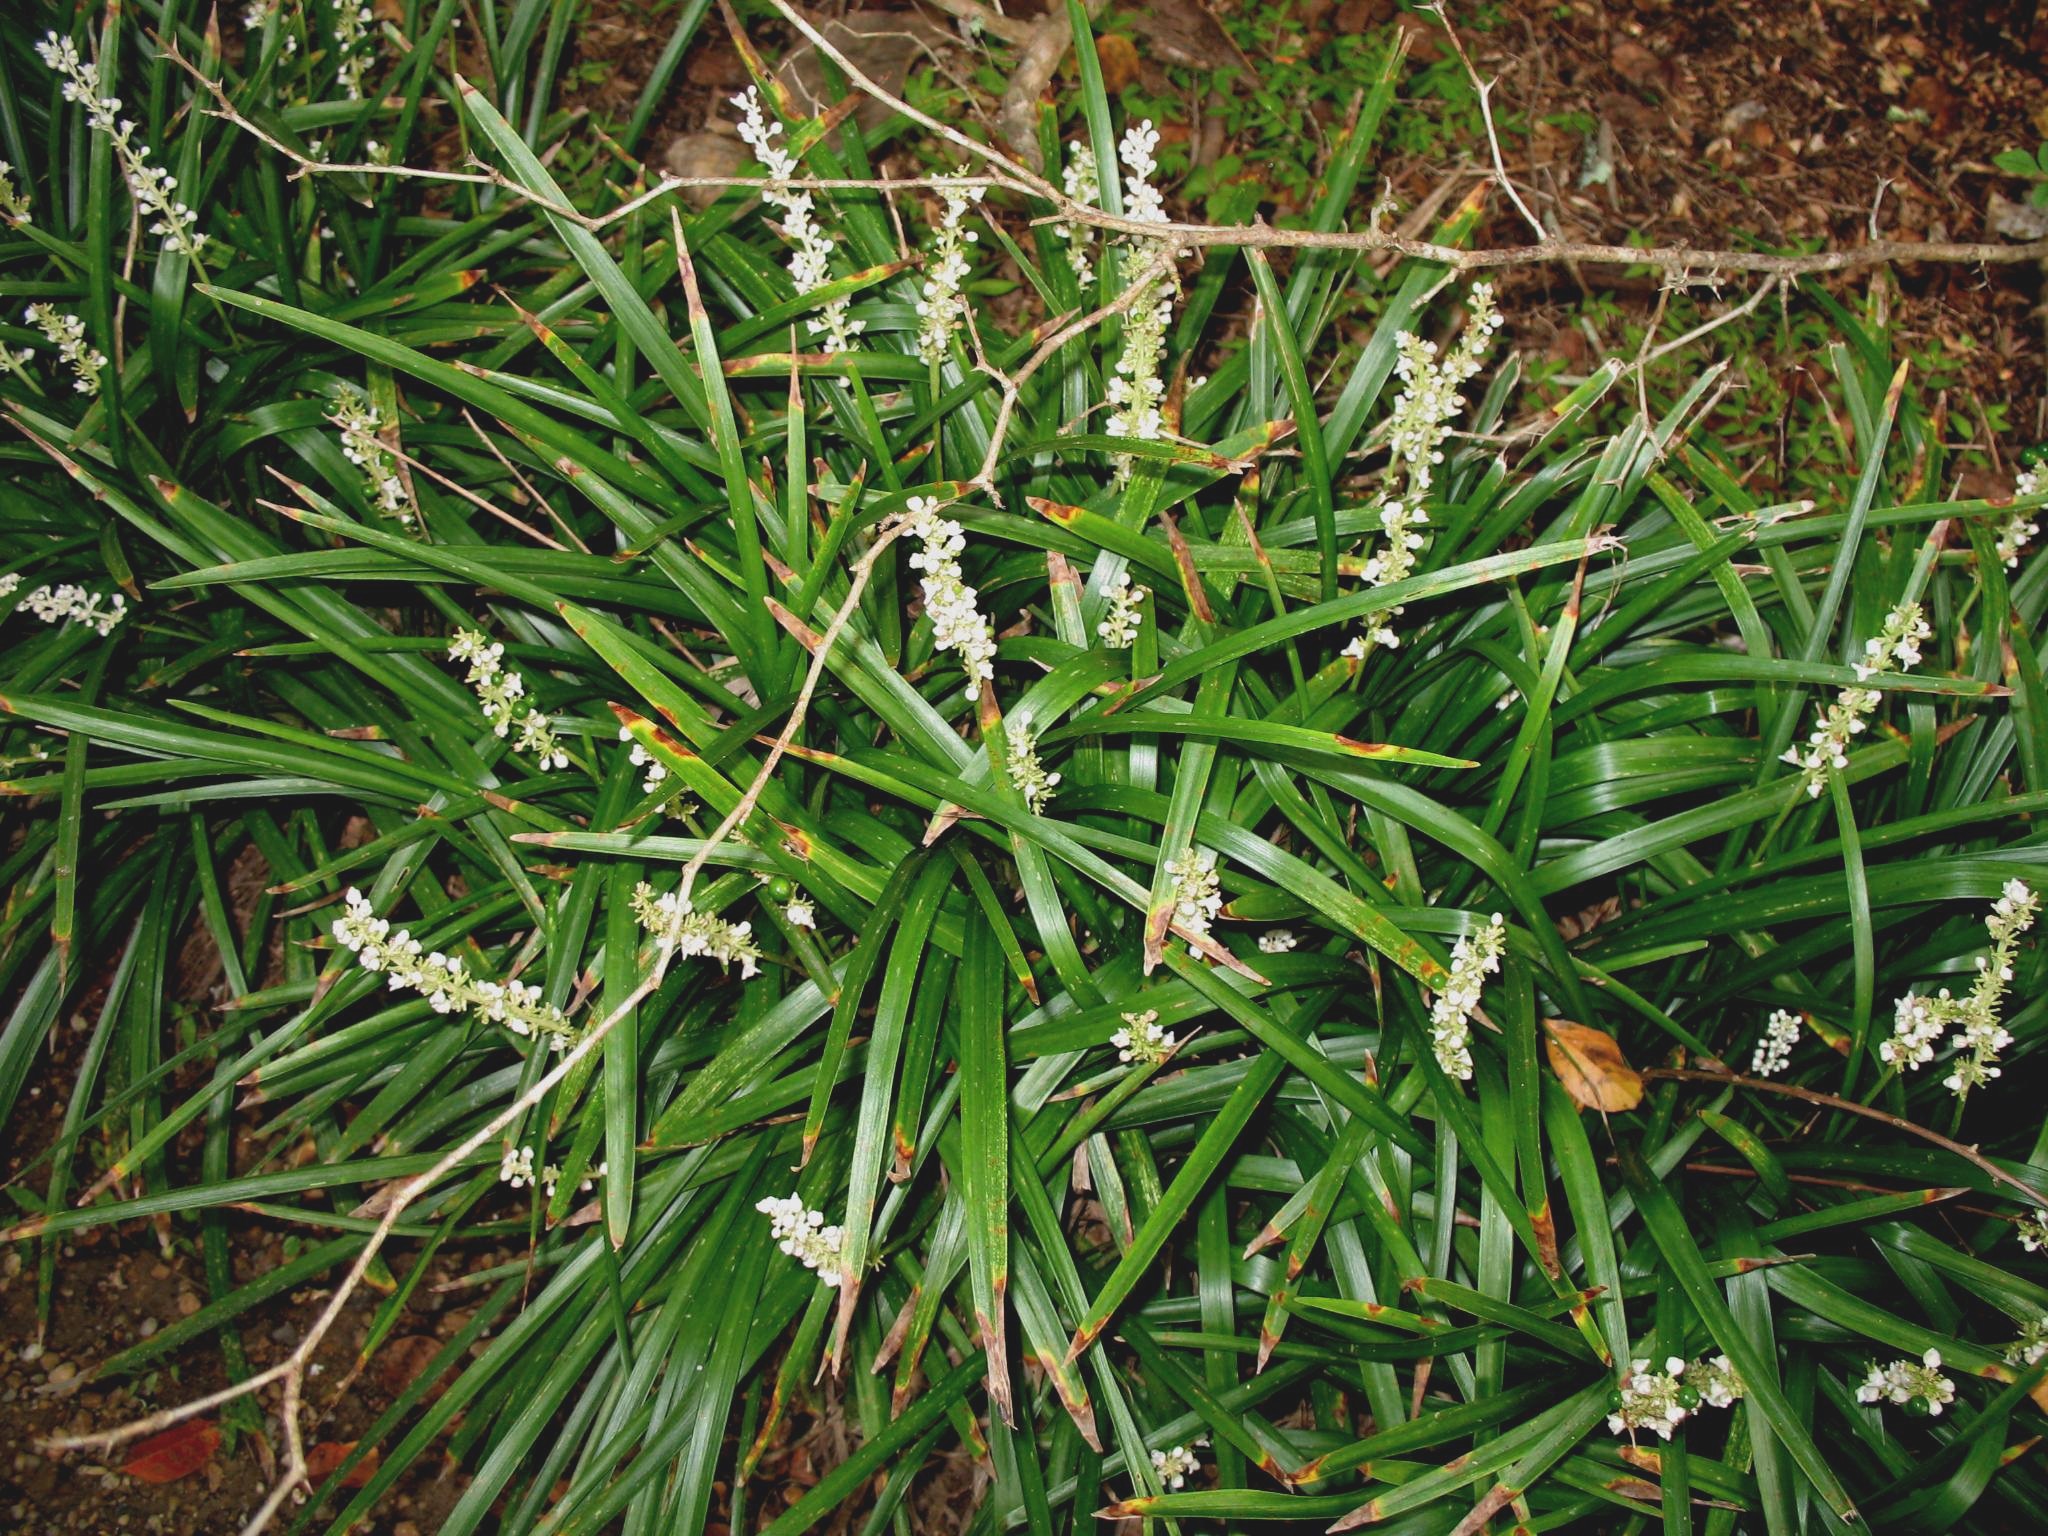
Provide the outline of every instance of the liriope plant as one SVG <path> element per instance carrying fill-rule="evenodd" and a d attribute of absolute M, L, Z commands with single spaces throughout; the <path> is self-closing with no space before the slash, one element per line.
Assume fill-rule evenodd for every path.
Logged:
<path fill-rule="evenodd" d="M 46 1319 L 67 1234 L 175 1213 L 207 1266 L 202 1311 L 90 1364 L 108 1382 L 210 1349 L 230 1387 L 195 1407 L 161 1378 L 136 1435 L 200 1410 L 284 1453 L 251 1525 L 348 1530 L 431 1452 L 469 1478 L 442 1531 L 804 1531 L 833 1516 L 907 1532 L 911 1492 L 940 1457 L 987 1466 L 962 1530 L 1090 1529 L 1098 1512 L 1145 1519 L 1405 1531 L 2015 1529 L 2048 1499 L 2032 1459 L 2048 1314 L 2048 1135 L 2023 1086 L 2047 1025 L 2034 927 L 2048 754 L 2032 507 L 1944 496 L 1955 461 L 1881 330 L 1812 290 L 1841 332 L 1834 389 L 1861 475 L 1765 506 L 1714 425 L 1718 364 L 1687 351 L 1637 388 L 1617 362 L 1550 396 L 1523 386 L 1511 310 L 1490 285 L 1416 258 L 1379 277 L 1352 252 L 1181 232 L 1152 124 L 1118 121 L 1080 25 L 1077 99 L 1044 110 L 1042 183 L 908 118 L 801 117 L 740 35 L 756 83 L 729 106 L 759 172 L 695 212 L 632 157 L 705 8 L 689 7 L 611 161 L 566 184 L 551 168 L 565 14 L 438 2 L 382 24 L 364 10 L 258 4 L 224 35 L 167 3 L 0 44 L 7 280 L 32 300 L 6 345 L 0 1108 L 13 1126 L 59 1020 L 87 1025 L 61 1124 L 8 1186 Z M 360 1364 L 403 1335 L 425 1278 L 453 1267 L 477 1305 L 307 1498 L 303 1441 L 335 1378 L 245 1359 L 238 1331 L 285 1285 L 371 1298 Z M 1358 202 L 1402 65 L 1394 51 L 1332 151 L 1310 232 L 1365 224 Z M 854 1449 L 801 1492 L 772 1479 L 793 1403 L 833 1402 Z M 228 1207 L 304 1239 L 285 1272 L 236 1283 Z M 220 955 L 208 999 L 164 996 L 170 947 L 197 930 Z M 1478 195 L 1437 232 L 1444 248 L 1475 235 Z M 885 147 L 935 169 L 876 185 Z"/>

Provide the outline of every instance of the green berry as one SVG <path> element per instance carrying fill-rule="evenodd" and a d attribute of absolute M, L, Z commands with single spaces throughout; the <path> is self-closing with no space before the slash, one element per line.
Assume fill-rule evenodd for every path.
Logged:
<path fill-rule="evenodd" d="M 794 884 L 786 877 L 777 876 L 769 881 L 767 888 L 770 897 L 778 903 L 786 903 L 791 900 L 794 894 Z"/>
<path fill-rule="evenodd" d="M 1610 1390 L 1607 1396 L 1607 1406 L 1610 1411 L 1617 1411 L 1622 1407 L 1624 1399 L 1622 1393 L 1618 1387 Z"/>
<path fill-rule="evenodd" d="M 2022 449 L 2018 455 L 2018 461 L 2023 467 L 2034 468 L 2048 464 L 2048 443 L 2040 443 Z"/>
<path fill-rule="evenodd" d="M 1702 1401 L 1702 1396 L 1698 1389 L 1689 1385 L 1682 1385 L 1675 1396 L 1679 1405 L 1689 1411 L 1697 1409 Z"/>
<path fill-rule="evenodd" d="M 1918 1418 L 1927 1417 L 1930 1412 L 1930 1404 L 1924 1396 L 1917 1395 L 1907 1399 L 1903 1406 L 1904 1411 L 1908 1416 Z"/>

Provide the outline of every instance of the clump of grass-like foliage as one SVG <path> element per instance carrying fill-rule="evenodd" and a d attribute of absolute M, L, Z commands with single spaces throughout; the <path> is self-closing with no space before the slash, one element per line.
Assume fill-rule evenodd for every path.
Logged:
<path fill-rule="evenodd" d="M 919 188 L 848 188 L 920 128 L 797 119 L 767 76 L 733 110 L 767 177 L 696 211 L 638 178 L 645 105 L 596 171 L 565 188 L 549 170 L 561 8 L 412 2 L 389 28 L 351 7 L 256 5 L 227 37 L 167 0 L 0 45 L 7 491 L 0 506 L 0 1117 L 12 1116 L 54 1027 L 92 1000 L 61 1131 L 9 1188 L 47 1314 L 64 1234 L 173 1212 L 208 1255 L 209 1305 L 90 1373 L 126 1381 L 211 1333 L 242 1380 L 236 1325 L 286 1284 L 341 1283 L 392 1230 L 365 1355 L 396 1336 L 431 1261 L 514 1239 L 532 1261 L 476 1275 L 473 1316 L 288 1523 L 342 1532 L 424 1456 L 451 1449 L 471 1476 L 443 1531 L 701 1531 L 712 1517 L 791 1536 L 844 1507 L 880 1532 L 936 1457 L 965 1451 L 993 1474 L 964 1529 L 1091 1530 L 1095 1514 L 1420 1532 L 1617 1528 L 1679 1532 L 2015 1529 L 2048 1505 L 2035 1457 L 2048 1304 L 2048 1136 L 2030 1083 L 2048 1028 L 2033 922 L 2048 749 L 2030 507 L 1948 499 L 1950 448 L 1874 328 L 1813 289 L 1836 323 L 1835 406 L 1865 468 L 1815 503 L 1759 507 L 1702 423 L 1720 370 L 1705 363 L 1658 402 L 1608 365 L 1552 407 L 1518 399 L 1513 315 L 1443 267 L 1105 233 L 945 159 Z M 1044 117 L 1049 163 L 1070 194 L 1142 225 L 1166 218 L 1150 126 L 1115 122 L 1082 28 L 1082 99 Z M 793 1503 L 748 1476 L 820 1369 L 837 1373 L 856 1450 Z M 1399 58 L 1365 97 L 1324 172 L 1314 228 L 1358 227 Z M 196 926 L 219 944 L 223 988 L 188 1044 L 172 1027 L 165 957 Z M 235 1284 L 220 1216 L 232 1204 L 308 1237 L 290 1272 Z M 1328 333 L 1362 286 L 1378 319 L 1368 337 Z M 253 857 L 268 892 L 231 904 L 224 870 Z M 658 94 L 705 12 L 692 5 L 649 93 Z M 256 1115 L 252 1159 L 230 1163 L 235 1115 Z M 301 1427 L 226 1407 L 289 1449 Z M 1476 197 L 1436 237 L 1469 239 Z"/>

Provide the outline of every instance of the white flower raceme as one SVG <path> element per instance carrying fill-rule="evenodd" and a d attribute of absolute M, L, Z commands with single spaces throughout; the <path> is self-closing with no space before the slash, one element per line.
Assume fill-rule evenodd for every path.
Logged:
<path fill-rule="evenodd" d="M 10 572 L 5 574 L 0 574 L 0 597 L 9 596 L 18 589 L 23 578 L 20 572 Z"/>
<path fill-rule="evenodd" d="M 1767 1019 L 1764 1034 L 1754 1051 L 1751 1069 L 1755 1076 L 1771 1077 L 1784 1068 L 1801 1034 L 1801 1019 L 1799 1015 L 1784 1009 L 1774 1009 Z"/>
<path fill-rule="evenodd" d="M 1149 594 L 1145 587 L 1132 584 L 1127 568 L 1119 572 L 1106 588 L 1108 604 L 1103 618 L 1097 627 L 1097 632 L 1109 649 L 1118 650 L 1129 649 L 1135 644 L 1141 624 L 1143 602 Z"/>
<path fill-rule="evenodd" d="M 729 99 L 742 115 L 737 131 L 769 173 L 761 192 L 762 199 L 782 212 L 782 236 L 793 250 L 787 267 L 798 295 L 807 294 L 830 282 L 834 241 L 817 222 L 812 194 L 789 186 L 800 170 L 796 158 L 774 141 L 783 132 L 783 124 L 766 122 L 757 88 Z M 850 299 L 840 298 L 827 303 L 816 316 L 806 319 L 807 331 L 820 338 L 823 350 L 831 354 L 848 350 L 866 323 L 849 318 Z"/>
<path fill-rule="evenodd" d="M 1263 933 L 1258 940 L 1258 948 L 1264 954 L 1279 954 L 1291 952 L 1297 945 L 1297 937 L 1291 930 L 1284 928 L 1273 928 Z"/>
<path fill-rule="evenodd" d="M 0 216 L 17 225 L 30 223 L 30 204 L 27 196 L 17 190 L 13 182 L 11 164 L 0 160 Z"/>
<path fill-rule="evenodd" d="M 1430 1024 L 1432 1045 L 1437 1061 L 1447 1075 L 1466 1081 L 1473 1076 L 1474 1065 L 1470 1050 L 1470 1017 L 1480 1006 L 1485 976 L 1497 972 L 1507 943 L 1503 915 L 1495 912 L 1488 923 L 1473 933 L 1461 936 L 1453 947 L 1448 978 L 1432 1004 Z"/>
<path fill-rule="evenodd" d="M 1917 603 L 1905 602 L 1890 613 L 1879 635 L 1866 642 L 1863 660 L 1854 666 L 1859 685 L 1843 689 L 1809 736 L 1806 750 L 1791 746 L 1782 756 L 1783 761 L 1804 771 L 1807 794 L 1816 798 L 1826 789 L 1831 774 L 1846 767 L 1848 749 L 1853 737 L 1867 729 L 1868 719 L 1883 701 L 1881 692 L 1860 685 L 1875 676 L 1910 669 L 1922 660 L 1919 644 L 1933 635 Z"/>
<path fill-rule="evenodd" d="M 556 1165 L 549 1164 L 542 1167 L 539 1177 L 546 1198 L 552 1202 L 563 1176 L 563 1170 Z M 608 1162 L 601 1162 L 594 1168 L 589 1168 L 578 1182 L 578 1192 L 588 1192 L 594 1188 L 596 1179 L 608 1173 Z"/>
<path fill-rule="evenodd" d="M 136 141 L 137 122 L 120 118 L 121 99 L 100 94 L 99 65 L 82 57 L 74 41 L 51 30 L 35 47 L 46 65 L 63 80 L 62 93 L 67 101 L 83 106 L 91 128 L 109 137 L 124 179 L 141 216 L 157 220 L 149 228 L 150 234 L 163 236 L 169 246 L 196 262 L 208 237 L 196 232 L 196 213 L 176 198 L 177 180 L 164 167 L 149 165 L 150 146 Z"/>
<path fill-rule="evenodd" d="M 2016 1233 L 2019 1243 L 2026 1252 L 2033 1253 L 2048 1245 L 2048 1218 L 2037 1212 L 2033 1215 L 2019 1218 L 2016 1224 Z"/>
<path fill-rule="evenodd" d="M 1045 770 L 1038 756 L 1030 710 L 1017 710 L 1005 722 L 1008 776 L 1034 814 L 1041 814 L 1061 780 L 1062 774 Z"/>
<path fill-rule="evenodd" d="M 1124 1027 L 1111 1034 L 1110 1043 L 1118 1048 L 1119 1061 L 1158 1065 L 1168 1059 L 1176 1048 L 1176 1039 L 1173 1033 L 1159 1024 L 1157 1010 L 1148 1009 L 1138 1012 L 1122 1012 Z"/>
<path fill-rule="evenodd" d="M 743 978 L 755 977 L 762 953 L 752 936 L 750 922 L 732 922 L 712 913 L 696 912 L 690 900 L 677 891 L 658 893 L 644 880 L 635 887 L 631 902 L 634 915 L 661 947 L 664 962 L 671 954 L 689 958 L 711 958 L 728 968 L 737 962 Z"/>
<path fill-rule="evenodd" d="M 1881 1367 L 1872 1361 L 1865 1379 L 1856 1390 L 1857 1399 L 1863 1403 L 1922 1404 L 1927 1415 L 1938 1417 L 1955 1397 L 1955 1386 L 1941 1371 L 1942 1358 L 1938 1350 L 1928 1349 L 1918 1363 L 1901 1358 Z"/>
<path fill-rule="evenodd" d="M 109 360 L 87 340 L 85 321 L 77 315 L 60 312 L 52 306 L 38 303 L 29 305 L 23 314 L 27 323 L 39 329 L 48 341 L 58 349 L 61 359 L 75 374 L 75 391 L 89 395 L 98 395 L 101 385 L 101 374 Z"/>
<path fill-rule="evenodd" d="M 1721 1353 L 1709 1359 L 1694 1362 L 1687 1382 L 1698 1391 L 1703 1402 L 1708 1406 L 1724 1410 L 1746 1397 L 1746 1387 L 1727 1356 Z"/>
<path fill-rule="evenodd" d="M 380 437 L 387 424 L 367 394 L 351 385 L 342 385 L 325 418 L 339 430 L 344 457 L 361 469 L 372 504 L 410 527 L 415 521 L 415 511 L 394 455 Z"/>
<path fill-rule="evenodd" d="M 838 1225 L 827 1225 L 822 1212 L 806 1207 L 799 1196 L 793 1194 L 783 1198 L 766 1197 L 757 1202 L 756 1210 L 770 1217 L 772 1236 L 782 1251 L 815 1272 L 828 1284 L 836 1286 L 841 1280 L 840 1265 L 843 1231 Z"/>
<path fill-rule="evenodd" d="M 361 891 L 350 887 L 345 896 L 345 913 L 330 926 L 335 943 L 352 952 L 363 969 L 386 975 L 389 988 L 423 993 L 438 1014 L 469 1013 L 523 1036 L 546 1037 L 551 1048 L 560 1051 L 574 1031 L 561 1009 L 545 1001 L 539 987 L 514 980 L 501 984 L 472 977 L 461 958 L 427 950 L 404 929 L 392 933 L 390 920 L 378 917 Z"/>
<path fill-rule="evenodd" d="M 1223 905 L 1215 853 L 1211 850 L 1191 846 L 1166 864 L 1166 871 L 1172 882 L 1173 923 L 1190 935 L 1207 936 Z M 1201 950 L 1191 943 L 1188 952 L 1199 957 Z"/>
<path fill-rule="evenodd" d="M 2005 994 L 2013 980 L 2020 937 L 2033 926 L 2039 911 L 2039 897 L 2017 877 L 2006 882 L 1985 923 L 1992 942 L 1991 954 L 1978 957 L 1974 986 L 1959 999 L 1944 987 L 1931 998 L 1909 993 L 1896 1001 L 1894 1035 L 1877 1047 L 1881 1060 L 1903 1071 L 1916 1069 L 1932 1060 L 1938 1045 L 1953 1027 L 1956 1053 L 1944 1085 L 1961 1096 L 2001 1075 L 1997 1060 L 2013 1040 L 2000 1019 Z"/>
<path fill-rule="evenodd" d="M 485 717 L 497 737 L 508 738 L 516 724 L 518 733 L 515 744 L 519 751 L 535 754 L 543 770 L 566 768 L 571 760 L 544 713 L 525 704 L 526 687 L 521 674 L 503 665 L 503 644 L 490 642 L 483 633 L 471 630 L 458 630 L 450 641 L 449 658 L 468 664 L 465 681 L 476 694 Z"/>
<path fill-rule="evenodd" d="M 1367 585 L 1386 586 L 1411 576 L 1427 536 L 1418 531 L 1429 523 L 1423 500 L 1432 485 L 1435 467 L 1443 462 L 1443 444 L 1463 407 L 1462 388 L 1480 372 L 1494 337 L 1504 323 L 1490 283 L 1479 282 L 1469 290 L 1466 320 L 1449 352 L 1440 357 L 1437 346 L 1410 331 L 1397 336 L 1396 371 L 1404 387 L 1394 402 L 1388 423 L 1389 483 L 1379 510 L 1384 540 L 1365 568 Z M 1363 657 L 1370 644 L 1393 648 L 1399 641 L 1391 620 L 1403 610 L 1398 606 L 1367 616 L 1365 636 L 1346 647 L 1345 654 Z"/>
<path fill-rule="evenodd" d="M 119 593 L 107 595 L 91 593 L 85 588 L 70 583 L 55 586 L 43 585 L 30 591 L 22 600 L 22 605 L 38 618 L 49 624 L 76 623 L 88 625 L 105 638 L 127 615 L 126 597 Z"/>
<path fill-rule="evenodd" d="M 332 9 L 339 77 L 346 95 L 351 100 L 362 99 L 368 73 L 377 61 L 378 50 L 374 33 L 375 17 L 372 7 L 357 0 L 333 0 Z"/>
<path fill-rule="evenodd" d="M 1111 410 L 1105 425 L 1109 435 L 1151 441 L 1164 434 L 1165 383 L 1162 374 L 1166 336 L 1172 320 L 1170 285 L 1166 279 L 1151 279 L 1123 316 L 1123 348 L 1106 392 Z M 1154 153 L 1161 139 L 1149 118 L 1127 130 L 1119 144 L 1119 156 L 1125 168 L 1125 216 L 1133 221 L 1166 223 L 1162 196 L 1151 180 L 1157 169 Z M 1118 479 L 1127 478 L 1134 461 L 1130 455 L 1115 456 Z M 1132 260 L 1148 259 L 1158 245 L 1147 241 Z"/>
<path fill-rule="evenodd" d="M 2017 568 L 2021 550 L 2041 532 L 2032 512 L 2022 510 L 2012 512 L 2001 526 L 1997 536 L 1996 557 L 2008 568 Z M 2014 493 L 2016 498 L 2038 495 L 2042 489 L 2040 473 L 2034 470 L 2024 470 L 2017 476 Z"/>
<path fill-rule="evenodd" d="M 1189 1477 L 1199 1470 L 1200 1463 L 1197 1451 L 1207 1440 L 1198 1440 L 1192 1444 L 1178 1444 L 1164 1450 L 1154 1449 L 1150 1451 L 1150 1457 L 1161 1486 L 1171 1491 L 1181 1489 Z"/>
<path fill-rule="evenodd" d="M 1068 156 L 1062 175 L 1066 195 L 1075 202 L 1088 207 L 1099 206 L 1101 197 L 1098 166 L 1093 149 L 1077 140 L 1068 144 Z M 1068 262 L 1078 285 L 1085 291 L 1095 276 L 1092 257 L 1093 232 L 1088 226 L 1054 223 L 1051 231 L 1054 237 L 1066 243 Z"/>
<path fill-rule="evenodd" d="M 969 208 L 982 200 L 984 188 L 962 183 L 968 169 L 964 166 L 953 176 L 940 176 L 933 180 L 944 210 L 934 232 L 934 252 L 916 309 L 920 321 L 916 348 L 921 359 L 932 366 L 945 362 L 953 334 L 968 313 L 963 287 L 970 270 L 968 249 L 978 238 L 976 233 L 961 226 Z"/>
<path fill-rule="evenodd" d="M 922 572 L 920 583 L 926 613 L 934 627 L 934 645 L 938 650 L 956 652 L 967 675 L 966 696 L 977 698 L 981 682 L 993 680 L 996 643 L 991 625 L 979 611 L 977 589 L 966 584 L 958 558 L 966 544 L 960 523 L 938 516 L 939 504 L 935 498 L 914 496 L 908 501 L 907 524 L 922 546 L 910 559 L 910 566 Z"/>

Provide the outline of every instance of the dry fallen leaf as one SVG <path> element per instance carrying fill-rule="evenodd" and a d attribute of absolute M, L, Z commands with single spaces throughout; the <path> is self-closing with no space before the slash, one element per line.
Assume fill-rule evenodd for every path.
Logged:
<path fill-rule="evenodd" d="M 128 1475 L 150 1484 L 165 1484 L 181 1479 L 197 1471 L 211 1460 L 221 1441 L 221 1431 L 212 1421 L 194 1419 L 138 1442 L 121 1469 Z"/>
<path fill-rule="evenodd" d="M 321 1442 L 309 1448 L 306 1453 L 307 1474 L 310 1481 L 316 1486 L 329 1477 L 354 1450 L 357 1442 Z M 363 1487 L 376 1474 L 381 1462 L 381 1449 L 374 1448 L 352 1467 L 342 1480 L 341 1487 L 353 1489 Z"/>
<path fill-rule="evenodd" d="M 1551 1064 L 1565 1090 L 1579 1106 L 1617 1113 L 1635 1108 L 1643 1097 L 1643 1084 L 1640 1075 L 1626 1061 L 1613 1037 L 1595 1029 L 1563 1019 L 1545 1019 L 1546 1049 Z"/>

